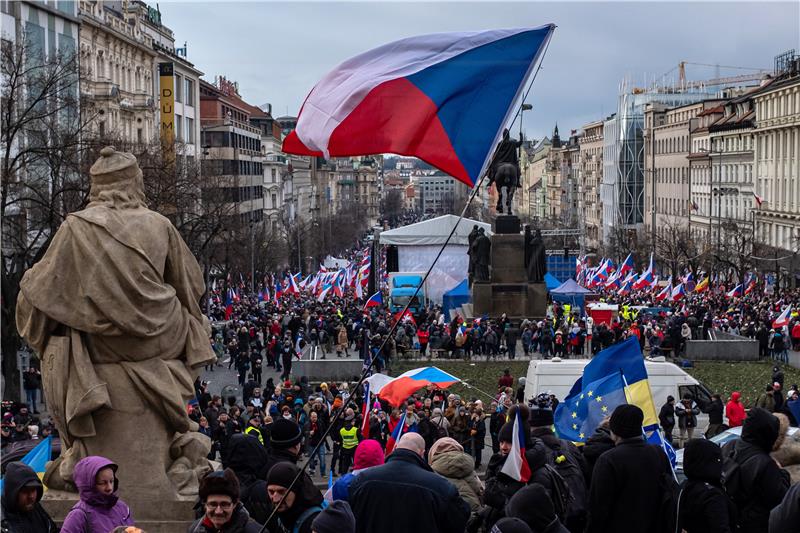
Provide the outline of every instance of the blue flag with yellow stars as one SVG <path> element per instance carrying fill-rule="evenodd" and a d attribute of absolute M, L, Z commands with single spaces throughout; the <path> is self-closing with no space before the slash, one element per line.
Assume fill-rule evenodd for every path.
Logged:
<path fill-rule="evenodd" d="M 621 372 L 616 372 L 600 379 L 584 385 L 581 390 L 573 392 L 562 402 L 558 405 L 554 414 L 554 424 L 559 437 L 575 442 L 583 443 L 592 435 L 604 417 L 609 416 L 617 406 L 627 403 L 625 393 L 625 383 Z"/>

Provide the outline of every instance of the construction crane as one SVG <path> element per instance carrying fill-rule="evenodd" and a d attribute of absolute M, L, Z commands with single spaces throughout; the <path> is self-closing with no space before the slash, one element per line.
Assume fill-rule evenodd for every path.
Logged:
<path fill-rule="evenodd" d="M 767 69 L 707 64 L 684 61 L 680 61 L 677 66 L 668 71 L 659 78 L 666 80 L 669 76 L 677 70 L 678 72 L 678 84 L 656 83 L 648 89 L 637 88 L 633 89 L 633 94 L 638 94 L 650 91 L 677 91 L 694 88 L 723 85 L 735 84 L 754 81 L 760 81 L 771 72 Z M 686 79 L 686 65 L 700 66 L 705 67 L 712 67 L 718 69 L 726 69 L 750 71 L 750 73 L 736 76 L 722 77 L 718 76 L 710 79 L 690 81 Z"/>

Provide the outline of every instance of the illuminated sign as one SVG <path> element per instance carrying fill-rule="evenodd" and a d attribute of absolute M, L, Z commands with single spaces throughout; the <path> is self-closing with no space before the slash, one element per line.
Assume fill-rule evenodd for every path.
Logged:
<path fill-rule="evenodd" d="M 175 101 L 174 88 L 174 68 L 172 62 L 164 62 L 159 64 L 160 98 L 160 113 L 161 119 L 160 136 L 166 159 L 167 152 L 174 153 L 175 131 L 175 112 L 174 105 Z"/>

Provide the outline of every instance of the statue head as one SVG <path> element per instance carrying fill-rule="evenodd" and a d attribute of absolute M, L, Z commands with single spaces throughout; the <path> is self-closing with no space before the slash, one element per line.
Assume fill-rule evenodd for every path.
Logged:
<path fill-rule="evenodd" d="M 122 209 L 128 208 L 145 207 L 146 202 L 144 193 L 143 176 L 135 156 L 129 153 L 117 152 L 113 146 L 107 146 L 101 150 L 100 157 L 92 166 L 90 170 L 91 183 L 90 194 L 90 204 L 99 204 Z"/>
<path fill-rule="evenodd" d="M 508 140 L 510 136 L 510 133 L 507 127 L 503 131 L 503 140 Z"/>

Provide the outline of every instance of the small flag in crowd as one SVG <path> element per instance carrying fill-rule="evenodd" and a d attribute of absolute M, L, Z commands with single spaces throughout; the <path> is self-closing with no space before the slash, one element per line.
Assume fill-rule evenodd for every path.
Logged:
<path fill-rule="evenodd" d="M 402 414 L 400 419 L 394 429 L 391 433 L 387 440 L 385 454 L 387 457 L 391 454 L 393 450 L 395 445 L 405 431 L 406 410 L 404 410 Z"/>
<path fill-rule="evenodd" d="M 361 428 L 361 432 L 364 438 L 367 439 L 369 438 L 369 434 L 370 424 L 369 420 L 370 416 L 369 404 L 370 396 L 370 386 L 369 382 L 364 381 L 364 398 L 363 402 L 362 411 L 363 418 Z"/>
<path fill-rule="evenodd" d="M 772 322 L 772 327 L 776 329 L 781 328 L 788 325 L 790 321 L 791 313 L 791 305 L 782 311 L 782 313 Z"/>
<path fill-rule="evenodd" d="M 522 421 L 519 408 L 517 409 L 513 427 L 512 440 L 512 447 L 502 468 L 500 471 L 515 480 L 526 484 L 532 474 L 525 455 L 526 450 L 525 445 L 525 433 L 529 431 L 527 423 Z"/>
<path fill-rule="evenodd" d="M 44 439 L 35 447 L 28 452 L 20 461 L 31 468 L 36 473 L 40 480 L 42 480 L 46 469 L 46 463 L 51 460 L 52 446 L 52 435 Z M 2 492 L 4 480 L 0 479 L 0 492 Z"/>
<path fill-rule="evenodd" d="M 383 305 L 383 299 L 381 291 L 379 291 L 369 297 L 364 306 L 364 311 L 371 307 L 377 307 Z"/>

